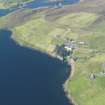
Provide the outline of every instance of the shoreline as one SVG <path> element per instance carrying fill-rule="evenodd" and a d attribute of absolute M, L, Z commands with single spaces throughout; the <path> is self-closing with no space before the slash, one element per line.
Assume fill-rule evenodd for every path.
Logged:
<path fill-rule="evenodd" d="M 38 51 L 51 57 L 55 59 L 57 59 L 61 61 L 62 63 L 63 59 L 63 58 L 57 55 L 52 52 L 43 51 L 43 49 L 39 49 L 31 46 L 32 45 L 26 45 L 23 43 L 19 43 L 21 42 L 20 39 L 16 39 L 14 34 L 13 33 L 10 37 L 12 41 L 13 40 L 15 44 L 19 45 L 21 47 L 27 48 L 34 51 Z"/>
<path fill-rule="evenodd" d="M 78 105 L 77 104 L 74 100 L 70 93 L 68 91 L 68 87 L 69 81 L 71 81 L 74 75 L 75 69 L 75 61 L 72 57 L 68 62 L 69 64 L 67 65 L 71 65 L 70 66 L 69 70 L 71 71 L 68 78 L 64 84 L 63 83 L 63 88 L 66 95 L 66 96 L 70 102 L 74 105 Z"/>
<path fill-rule="evenodd" d="M 67 90 L 68 86 L 69 80 L 70 82 L 73 76 L 74 76 L 75 68 L 75 60 L 72 58 L 67 62 L 70 67 L 69 68 L 70 72 L 71 71 L 68 78 L 63 85 L 63 88 L 66 96 L 70 102 L 74 105 L 76 105 L 76 103 L 73 98 L 70 94 L 69 92 L 68 94 L 68 88 Z M 29 46 L 25 46 L 24 44 L 22 45 L 23 44 L 19 44 L 18 40 L 15 39 L 14 35 L 12 35 L 10 36 L 11 40 L 12 40 L 21 47 L 25 47 L 30 49 L 34 51 L 35 50 L 36 50 L 38 49 L 33 48 Z M 40 51 L 42 53 L 46 54 L 51 57 L 57 59 L 61 61 L 63 61 L 62 58 L 61 58 L 53 53 L 49 53 L 41 50 L 40 48 L 38 51 Z"/>
<path fill-rule="evenodd" d="M 63 89 L 67 98 L 70 102 L 71 103 L 74 105 L 77 105 L 73 98 L 68 91 L 68 85 L 69 81 L 71 81 L 74 75 L 75 69 L 75 60 L 72 58 L 67 62 L 70 67 L 69 68 L 70 72 L 71 71 L 68 78 L 65 82 L 65 83 L 61 85 L 63 85 Z M 37 50 L 44 54 L 46 54 L 51 57 L 55 59 L 57 59 L 61 61 L 62 62 L 63 61 L 61 57 L 58 56 L 53 53 L 49 53 L 41 50 L 42 49 Z M 34 51 L 38 49 L 33 48 L 29 46 L 25 46 L 24 44 L 22 45 L 23 44 L 19 44 L 18 40 L 15 39 L 14 35 L 9 36 L 11 37 L 11 41 L 12 40 L 21 47 L 25 47 L 30 49 Z"/>

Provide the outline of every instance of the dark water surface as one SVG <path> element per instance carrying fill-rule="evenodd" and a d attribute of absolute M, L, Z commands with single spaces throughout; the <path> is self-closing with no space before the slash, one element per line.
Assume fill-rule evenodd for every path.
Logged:
<path fill-rule="evenodd" d="M 10 37 L 10 36 L 12 33 L 10 31 L 2 30 L 0 32 L 0 105 L 71 105 L 69 102 L 69 101 L 65 95 L 63 90 L 62 85 L 67 79 L 70 71 L 67 70 L 67 65 L 56 59 L 52 58 L 45 54 L 43 54 L 37 51 L 34 51 L 30 49 L 21 47 L 14 42 Z"/>

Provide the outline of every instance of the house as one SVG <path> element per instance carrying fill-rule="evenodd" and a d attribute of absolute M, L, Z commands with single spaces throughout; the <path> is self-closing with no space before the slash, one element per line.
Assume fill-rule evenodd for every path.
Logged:
<path fill-rule="evenodd" d="M 76 44 L 74 40 L 66 40 L 68 41 L 64 44 L 64 48 L 68 51 L 72 51 L 76 48 Z"/>
<path fill-rule="evenodd" d="M 83 41 L 77 42 L 81 45 L 83 45 L 87 44 Z"/>

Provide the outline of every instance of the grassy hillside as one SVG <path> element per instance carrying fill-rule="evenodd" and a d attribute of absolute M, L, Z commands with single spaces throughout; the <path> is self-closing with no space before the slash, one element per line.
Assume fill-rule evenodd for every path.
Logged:
<path fill-rule="evenodd" d="M 77 58 L 74 76 L 73 77 L 71 81 L 69 81 L 67 86 L 68 92 L 73 98 L 77 104 L 78 105 L 104 105 L 105 103 L 105 99 L 104 101 L 105 95 L 104 96 L 105 87 L 105 83 L 104 85 L 105 79 L 105 11 L 104 13 L 105 7 L 105 1 L 103 0 L 83 0 L 83 2 L 62 8 L 58 9 L 51 9 L 42 11 L 34 12 L 31 11 L 25 12 L 23 10 L 22 15 L 19 11 L 19 17 L 14 20 L 10 26 L 10 23 L 15 15 L 15 13 L 0 19 L 0 23 L 3 23 L 0 27 L 4 26 L 4 27 L 8 28 L 12 27 L 13 34 L 12 36 L 19 44 L 23 46 L 27 46 L 47 53 L 51 55 L 53 54 L 57 45 L 61 45 L 64 44 L 66 39 L 72 39 L 75 41 L 76 45 L 76 49 L 74 50 L 73 57 Z M 23 19 L 23 16 L 26 21 L 22 22 L 19 23 L 19 20 Z M 80 42 L 82 42 L 85 44 L 80 44 Z M 6 20 L 6 22 L 4 21 L 2 20 Z"/>
<path fill-rule="evenodd" d="M 78 35 L 78 32 L 76 31 L 80 31 L 81 28 L 86 27 L 91 24 L 96 20 L 97 16 L 97 15 L 89 13 L 84 13 L 80 12 L 82 13 L 75 13 L 69 14 L 63 17 L 52 23 L 45 20 L 44 16 L 42 14 L 38 15 L 38 13 L 32 20 L 28 21 L 24 24 L 15 28 L 14 29 L 14 33 L 16 33 L 15 37 L 21 39 L 19 40 L 24 40 L 24 41 L 23 45 L 25 42 L 29 45 L 31 45 L 36 48 L 36 47 L 43 50 L 47 51 L 51 50 L 53 53 L 55 46 L 64 43 L 64 39 L 68 38 L 72 39 L 77 39 Z M 70 29 L 70 31 L 66 31 L 69 29 Z M 73 18 L 74 17 L 76 18 Z"/>

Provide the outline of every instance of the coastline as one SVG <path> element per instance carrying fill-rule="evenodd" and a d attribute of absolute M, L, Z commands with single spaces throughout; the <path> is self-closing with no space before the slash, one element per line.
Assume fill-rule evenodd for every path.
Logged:
<path fill-rule="evenodd" d="M 69 101 L 70 99 L 70 103 L 71 101 L 73 105 L 77 105 L 77 104 L 74 100 L 70 93 L 68 91 L 68 87 L 69 81 L 71 81 L 74 75 L 75 69 L 75 61 L 72 57 L 68 62 L 68 65 L 70 65 L 70 70 L 69 68 L 70 72 L 69 77 L 68 78 L 64 84 L 63 85 L 64 91 L 66 95 L 66 96 L 68 99 Z"/>
<path fill-rule="evenodd" d="M 52 52 L 48 52 L 42 49 L 40 49 L 36 47 L 32 47 L 32 46 L 28 44 L 26 46 L 24 43 L 20 43 L 22 42 L 21 39 L 16 39 L 14 34 L 13 34 L 10 36 L 11 40 L 12 40 L 18 45 L 21 47 L 25 47 L 34 51 L 37 50 L 44 54 L 46 54 L 51 57 L 54 58 L 59 59 L 57 60 L 63 61 L 63 58 L 57 55 Z"/>
<path fill-rule="evenodd" d="M 69 66 L 70 73 L 68 78 L 63 85 L 64 93 L 65 91 L 66 96 L 70 102 L 74 105 L 77 105 L 73 98 L 70 94 L 69 92 L 68 94 L 68 87 L 69 81 L 71 81 L 74 75 L 75 69 L 75 60 L 72 58 L 67 62 L 70 67 Z M 62 58 L 53 53 L 51 53 L 44 51 L 40 49 L 39 50 L 40 52 L 46 54 L 51 57 L 58 59 L 62 61 Z M 15 39 L 14 35 L 11 35 L 11 39 L 17 44 L 22 47 L 26 47 L 32 50 L 35 50 L 35 48 L 30 47 L 30 44 L 29 46 L 25 46 L 24 43 L 22 46 L 22 44 L 18 42 L 19 41 Z M 36 49 L 37 51 L 37 48 Z"/>
<path fill-rule="evenodd" d="M 68 91 L 68 87 L 69 81 L 71 81 L 74 75 L 75 69 L 75 60 L 73 58 L 69 58 L 71 59 L 67 62 L 70 67 L 69 66 L 70 73 L 68 79 L 66 80 L 64 84 L 62 84 L 65 94 L 67 98 L 73 105 L 77 105 L 77 104 L 74 100 L 73 98 Z M 22 47 L 24 47 L 28 48 L 32 50 L 37 50 L 41 52 L 42 53 L 46 54 L 51 57 L 53 58 L 60 59 L 58 60 L 62 61 L 62 58 L 53 53 L 45 51 L 44 51 L 41 49 L 40 49 L 33 47 L 32 49 L 32 46 L 28 45 L 24 45 L 23 43 L 21 44 L 19 40 L 15 39 L 15 36 L 14 38 L 15 35 L 11 35 L 11 39 L 17 44 Z"/>

